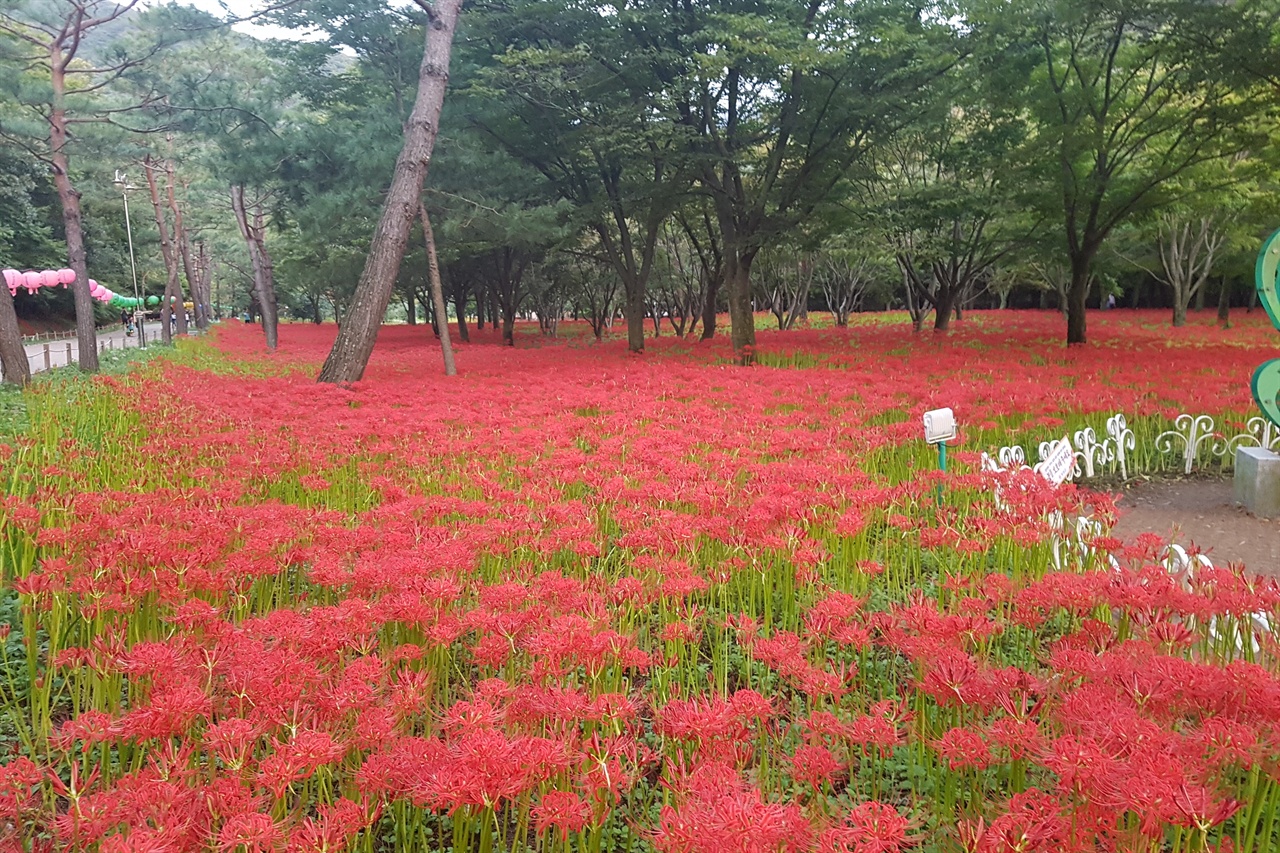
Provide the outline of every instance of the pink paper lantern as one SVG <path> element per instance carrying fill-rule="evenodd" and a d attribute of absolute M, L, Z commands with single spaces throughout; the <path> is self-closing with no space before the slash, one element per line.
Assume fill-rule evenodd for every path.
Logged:
<path fill-rule="evenodd" d="M 13 269 L 4 269 L 3 274 L 4 282 L 10 291 L 11 295 L 16 295 L 16 291 L 21 285 L 21 273 Z"/>
<path fill-rule="evenodd" d="M 47 270 L 40 273 L 43 287 L 51 288 L 60 284 L 60 275 L 58 271 L 54 270 Z"/>
<path fill-rule="evenodd" d="M 30 294 L 34 294 L 41 287 L 43 282 L 41 272 L 27 271 L 22 274 L 23 279 L 22 286 L 26 288 Z"/>
<path fill-rule="evenodd" d="M 66 268 L 58 270 L 59 282 L 65 287 L 75 281 L 76 275 L 72 269 Z"/>

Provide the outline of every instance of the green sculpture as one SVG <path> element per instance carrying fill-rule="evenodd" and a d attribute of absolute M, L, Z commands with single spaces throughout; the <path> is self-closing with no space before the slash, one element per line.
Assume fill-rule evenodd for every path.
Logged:
<path fill-rule="evenodd" d="M 1274 327 L 1280 331 L 1280 280 L 1280 230 L 1276 230 L 1264 243 L 1258 257 L 1255 272 L 1257 293 Z M 1280 394 L 1280 359 L 1271 359 L 1258 367 L 1253 374 L 1252 390 L 1255 401 L 1270 422 L 1280 428 L 1280 403 L 1276 400 Z"/>

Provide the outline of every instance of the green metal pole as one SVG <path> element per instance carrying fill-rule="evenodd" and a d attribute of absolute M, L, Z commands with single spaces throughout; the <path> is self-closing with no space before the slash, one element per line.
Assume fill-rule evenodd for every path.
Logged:
<path fill-rule="evenodd" d="M 945 441 L 938 442 L 939 460 L 939 470 L 945 473 L 947 470 L 947 458 L 946 451 L 947 445 Z M 943 488 L 940 482 L 937 488 L 937 499 L 939 504 L 942 502 Z"/>

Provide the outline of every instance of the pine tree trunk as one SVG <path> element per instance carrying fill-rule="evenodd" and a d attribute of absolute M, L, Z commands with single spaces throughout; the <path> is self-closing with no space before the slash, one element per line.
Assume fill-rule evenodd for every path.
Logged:
<path fill-rule="evenodd" d="M 244 200 L 244 186 L 236 184 L 231 187 L 232 208 L 250 256 L 253 272 L 254 289 L 252 294 L 258 306 L 268 349 L 274 351 L 278 344 L 278 328 L 277 305 L 274 287 L 272 264 L 261 233 L 261 211 L 257 212 L 254 222 L 250 222 Z"/>
<path fill-rule="evenodd" d="M 274 283 L 274 265 L 265 243 L 265 219 L 261 200 L 255 207 L 253 229 L 254 241 L 261 277 L 259 288 L 259 302 L 262 314 L 262 321 L 269 349 L 274 350 L 278 344 L 278 303 Z"/>
<path fill-rule="evenodd" d="M 53 91 L 53 103 L 49 118 L 51 155 L 50 159 L 55 186 L 61 206 L 68 256 L 68 265 L 77 275 L 71 287 L 75 304 L 78 365 L 80 370 L 86 372 L 98 372 L 98 357 L 96 331 L 95 301 L 91 295 L 83 235 L 80 195 L 70 181 L 68 160 L 65 151 L 68 135 L 68 122 L 63 105 L 65 94 L 65 74 L 60 47 L 51 51 L 51 80 Z"/>
<path fill-rule="evenodd" d="M 160 241 L 162 255 L 166 271 L 166 282 L 161 312 L 161 333 L 162 341 L 165 345 L 172 343 L 171 320 L 174 311 L 182 312 L 178 265 L 175 249 L 170 237 L 155 175 L 155 165 L 148 154 L 144 159 L 144 167 Z M 185 333 L 185 319 L 180 323 L 180 333 Z"/>
<path fill-rule="evenodd" d="M 11 294 L 6 286 L 0 280 L 0 370 L 3 374 L 3 382 L 20 386 L 26 385 L 30 378 L 30 368 L 23 344 Z"/>
<path fill-rule="evenodd" d="M 183 271 L 193 303 L 193 318 L 199 328 L 203 328 L 200 322 L 201 303 L 198 294 L 198 279 L 193 266 L 190 249 L 185 230 L 180 206 L 177 204 L 174 186 L 175 178 L 170 164 L 167 193 L 169 207 L 174 219 L 174 238 L 178 255 L 181 260 Z M 178 309 L 178 333 L 185 336 L 188 332 L 185 308 L 180 297 Z"/>
<path fill-rule="evenodd" d="M 203 330 L 207 330 L 211 322 L 212 298 L 210 287 L 211 279 L 211 267 L 203 242 L 198 242 L 195 263 L 196 283 L 195 292 L 193 296 L 197 308 L 196 317 L 197 327 Z"/>
<path fill-rule="evenodd" d="M 469 333 L 466 321 L 465 311 L 467 302 L 467 289 L 457 285 L 455 281 L 455 286 L 453 291 L 455 310 L 457 321 L 460 340 L 463 342 L 469 342 Z"/>
<path fill-rule="evenodd" d="M 447 315 L 433 231 L 425 205 L 419 199 L 419 210 L 425 236 L 432 301 L 435 317 L 435 323 L 442 350 L 445 376 L 456 376 L 456 365 L 450 338 Z"/>
<path fill-rule="evenodd" d="M 500 303 L 491 307 L 492 313 L 496 316 L 501 315 L 501 333 L 504 344 L 508 346 L 514 346 L 514 325 L 516 310 L 516 291 L 517 283 L 510 280 L 510 270 L 500 271 L 499 275 L 508 277 L 499 279 L 500 283 L 505 283 L 505 285 L 495 289 L 495 299 L 500 299 Z"/>
<path fill-rule="evenodd" d="M 437 0 L 428 26 L 415 103 L 405 127 L 404 143 L 397 161 L 381 219 L 374 235 L 364 269 L 334 345 L 319 375 L 319 381 L 338 383 L 359 381 L 372 353 L 379 327 L 384 317 L 417 211 L 417 205 L 437 134 L 439 118 L 447 85 L 452 39 L 462 0 Z"/>

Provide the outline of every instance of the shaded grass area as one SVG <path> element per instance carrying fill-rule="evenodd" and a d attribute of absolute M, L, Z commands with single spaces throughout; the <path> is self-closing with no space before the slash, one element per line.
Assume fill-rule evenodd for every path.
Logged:
<path fill-rule="evenodd" d="M 81 372 L 77 366 L 71 365 L 35 373 L 26 389 L 6 383 L 0 385 L 0 439 L 21 434 L 29 428 L 27 393 L 61 393 L 90 380 L 92 375 Z M 162 358 L 172 356 L 175 351 L 174 347 L 155 344 L 144 349 L 130 348 L 103 351 L 99 355 L 99 375 L 121 375 Z"/>

